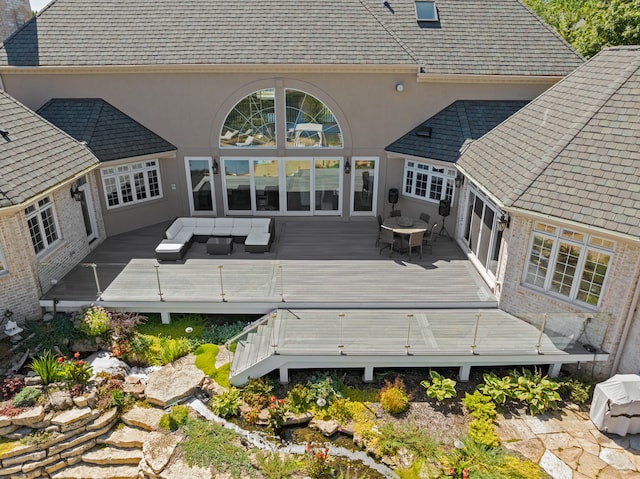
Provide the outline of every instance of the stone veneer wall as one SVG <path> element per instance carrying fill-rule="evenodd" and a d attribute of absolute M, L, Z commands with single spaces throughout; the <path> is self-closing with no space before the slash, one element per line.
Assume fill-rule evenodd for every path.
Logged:
<path fill-rule="evenodd" d="M 17 30 L 21 26 L 27 22 L 31 18 L 32 14 L 29 0 L 0 0 L 0 42 Z"/>
<path fill-rule="evenodd" d="M 504 238 L 506 243 L 503 247 L 503 263 L 499 272 L 497 293 L 500 308 L 515 315 L 527 313 L 569 313 L 578 312 L 582 313 L 592 311 L 575 304 L 560 300 L 522 285 L 522 276 L 526 262 L 533 224 L 533 219 L 512 216 L 511 226 Z M 638 279 L 638 266 L 640 258 L 640 248 L 618 240 L 615 254 L 608 273 L 604 296 L 597 312 L 610 313 L 610 321 L 603 348 L 611 354 L 609 362 L 595 362 L 594 373 L 599 376 L 610 376 L 613 361 L 619 345 L 625 320 L 632 301 L 633 290 Z M 640 364 L 635 364 L 635 373 Z M 627 346 L 632 343 L 628 341 Z"/>
<path fill-rule="evenodd" d="M 80 203 L 71 198 L 69 184 L 56 190 L 51 196 L 61 240 L 50 251 L 39 257 L 35 255 L 23 210 L 19 210 L 9 216 L 0 216 L 0 242 L 9 270 L 8 274 L 0 276 L 0 312 L 8 309 L 14 312 L 14 319 L 19 321 L 38 318 L 41 313 L 39 302 L 40 295 L 52 288 L 52 280 L 59 280 L 78 264 L 87 254 L 99 244 L 104 237 L 104 225 L 98 211 L 95 216 L 98 220 L 98 239 L 91 244 L 88 243 Z M 94 175 L 89 175 L 92 193 L 97 191 Z M 93 205 L 100 205 L 96 195 L 93 193 Z"/>

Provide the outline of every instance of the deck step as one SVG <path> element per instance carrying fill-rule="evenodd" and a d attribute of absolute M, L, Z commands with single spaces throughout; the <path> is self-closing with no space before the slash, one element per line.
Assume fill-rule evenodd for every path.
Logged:
<path fill-rule="evenodd" d="M 246 348 L 244 341 L 242 341 L 237 343 L 236 350 L 233 359 L 231 369 L 231 375 L 235 375 L 237 371 L 241 370 L 245 362 Z"/>

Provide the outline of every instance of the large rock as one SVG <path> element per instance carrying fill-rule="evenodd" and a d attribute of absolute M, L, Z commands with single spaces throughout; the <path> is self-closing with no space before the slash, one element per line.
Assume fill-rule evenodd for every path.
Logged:
<path fill-rule="evenodd" d="M 69 392 L 64 390 L 56 391 L 49 394 L 48 403 L 48 408 L 49 408 L 55 411 L 61 411 L 69 409 L 73 407 L 73 400 Z"/>
<path fill-rule="evenodd" d="M 145 393 L 148 402 L 158 405 L 162 407 L 166 407 L 192 395 L 196 387 L 200 386 L 206 376 L 202 371 L 195 366 L 195 356 L 189 355 L 171 364 L 164 366 L 161 369 L 150 374 L 146 387 Z"/>
<path fill-rule="evenodd" d="M 129 367 L 126 363 L 115 357 L 110 352 L 104 351 L 98 351 L 87 358 L 86 362 L 92 366 L 93 370 L 93 377 L 97 376 L 100 372 L 106 372 L 112 375 L 117 374 L 122 374 L 124 378 L 129 372 Z"/>
<path fill-rule="evenodd" d="M 39 422 L 43 419 L 45 415 L 44 408 L 41 406 L 37 406 L 32 408 L 28 409 L 22 413 L 14 417 L 12 420 L 13 425 L 27 426 L 31 426 Z"/>
<path fill-rule="evenodd" d="M 159 432 L 151 432 L 147 437 L 143 445 L 143 452 L 145 461 L 154 473 L 159 474 L 167 465 L 180 439 L 175 435 Z"/>
<path fill-rule="evenodd" d="M 162 417 L 165 413 L 163 409 L 135 406 L 122 416 L 122 421 L 129 426 L 137 427 L 151 431 L 159 430 L 159 424 Z"/>
<path fill-rule="evenodd" d="M 187 478 L 192 479 L 210 479 L 212 476 L 210 470 L 199 467 L 198 466 L 190 467 L 182 460 L 177 460 L 163 471 L 159 476 L 162 479 L 183 479 Z"/>
<path fill-rule="evenodd" d="M 110 447 L 105 447 L 103 448 L 94 449 L 82 455 L 82 459 L 85 463 L 103 465 L 121 465 L 128 464 L 137 465 L 143 457 L 142 452 L 138 449 L 131 448 L 125 449 Z"/>

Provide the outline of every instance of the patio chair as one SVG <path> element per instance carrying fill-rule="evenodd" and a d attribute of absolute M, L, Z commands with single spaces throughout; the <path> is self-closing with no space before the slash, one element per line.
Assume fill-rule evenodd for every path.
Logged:
<path fill-rule="evenodd" d="M 240 132 L 237 130 L 228 130 L 225 134 L 220 137 L 221 140 L 230 140 L 238 134 Z"/>
<path fill-rule="evenodd" d="M 433 251 L 432 247 L 435 239 L 435 230 L 437 226 L 437 223 L 434 223 L 431 227 L 425 234 L 423 243 L 427 246 L 428 252 L 431 255 Z"/>
<path fill-rule="evenodd" d="M 430 222 L 430 215 L 423 212 L 421 212 L 419 217 L 420 219 L 421 220 L 427 223 L 427 226 Z"/>
<path fill-rule="evenodd" d="M 398 246 L 401 251 L 406 252 L 408 251 L 409 259 L 410 261 L 412 254 L 413 250 L 419 248 L 420 252 L 420 257 L 422 260 L 422 252 L 423 238 L 425 234 L 425 230 L 421 230 L 410 234 L 408 238 L 404 237 L 400 239 Z"/>
<path fill-rule="evenodd" d="M 254 137 L 250 135 L 250 136 L 247 137 L 244 142 L 236 142 L 236 146 L 248 146 L 252 145 L 254 138 Z"/>
<path fill-rule="evenodd" d="M 399 210 L 392 210 L 390 213 L 390 217 L 395 217 L 402 216 L 401 210 L 397 209 Z"/>
<path fill-rule="evenodd" d="M 378 233 L 376 241 L 376 245 L 377 247 L 380 242 L 380 239 L 383 221 L 382 217 L 379 213 L 377 216 L 378 228 Z"/>
<path fill-rule="evenodd" d="M 379 239 L 380 251 L 380 255 L 384 249 L 389 248 L 390 252 L 389 257 L 393 254 L 394 249 L 394 245 L 396 245 L 396 240 L 392 229 L 382 225 L 380 229 Z"/>

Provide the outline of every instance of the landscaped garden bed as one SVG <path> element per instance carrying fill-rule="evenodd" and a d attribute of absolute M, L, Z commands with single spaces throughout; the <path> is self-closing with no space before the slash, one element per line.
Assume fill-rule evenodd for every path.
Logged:
<path fill-rule="evenodd" d="M 26 326 L 31 337 L 22 345 L 36 351 L 24 374 L 3 379 L 1 417 L 4 442 L 0 459 L 15 457 L 11 452 L 30 444 L 50 452 L 52 439 L 63 433 L 57 418 L 61 411 L 86 408 L 97 411 L 84 420 L 93 421 L 105 411 L 127 412 L 168 406 L 154 433 L 177 438 L 162 469 L 181 466 L 229 473 L 231 477 L 284 478 L 376 478 L 380 477 L 423 478 L 547 478 L 538 465 L 503 450 L 494 426 L 497 411 L 537 414 L 561 405 L 566 401 L 583 402 L 589 399 L 588 384 L 574 377 L 558 382 L 550 380 L 534 369 L 474 371 L 469 382 L 455 383 L 453 369 L 378 370 L 373 383 L 363 384 L 359 371 L 331 371 L 301 370 L 292 372 L 290 385 L 279 385 L 272 376 L 253 380 L 240 390 L 228 384 L 230 354 L 222 344 L 253 318 L 213 318 L 191 315 L 176 318 L 171 325 L 161 325 L 159 319 L 89 307 L 73 316 L 58 315 L 48 324 Z M 186 385 L 177 395 L 154 399 L 144 380 L 127 369 L 130 365 L 168 367 L 168 372 L 186 377 L 193 374 L 194 384 Z M 178 403 L 196 395 L 214 414 L 246 430 L 257 431 L 270 447 L 260 449 L 247 438 Z M 87 358 L 97 349 L 107 349 L 112 357 L 124 360 L 126 372 L 104 372 L 95 376 Z M 377 470 L 357 460 L 358 453 L 381 465 Z M 11 417 L 35 417 L 25 428 L 21 419 L 14 426 Z M 181 373 L 183 367 L 197 373 Z"/>

